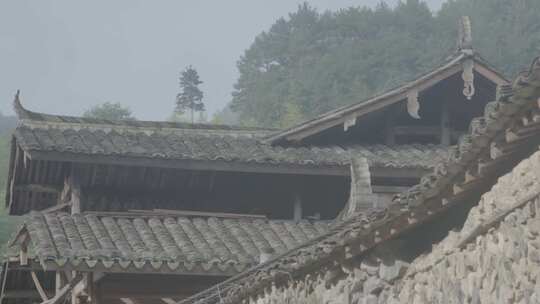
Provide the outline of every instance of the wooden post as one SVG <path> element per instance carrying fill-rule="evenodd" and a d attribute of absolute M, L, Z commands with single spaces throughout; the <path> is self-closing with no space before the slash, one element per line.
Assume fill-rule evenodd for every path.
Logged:
<path fill-rule="evenodd" d="M 56 294 L 59 293 L 62 288 L 66 285 L 66 280 L 67 282 L 65 275 L 62 271 L 56 271 L 55 278 L 55 290 Z"/>
<path fill-rule="evenodd" d="M 20 245 L 20 251 L 19 258 L 20 256 L 20 261 L 19 261 L 21 266 L 25 266 L 28 265 L 28 245 L 30 241 L 30 239 L 28 233 L 23 234 L 23 238 Z"/>
<path fill-rule="evenodd" d="M 69 180 L 71 191 L 71 214 L 78 214 L 82 212 L 81 197 L 82 196 L 81 191 L 81 170 L 76 164 L 72 164 L 71 172 Z"/>
<path fill-rule="evenodd" d="M 449 118 L 449 100 L 445 99 L 442 104 L 441 121 L 441 145 L 445 146 L 449 146 L 451 143 L 451 130 Z"/>
<path fill-rule="evenodd" d="M 49 300 L 45 291 L 38 279 L 37 274 L 33 271 L 31 271 L 31 277 L 38 292 L 43 302 L 45 302 Z"/>
<path fill-rule="evenodd" d="M 294 210 L 293 217 L 294 221 L 298 221 L 297 222 L 301 220 L 303 216 L 302 213 L 302 202 L 301 198 L 299 194 L 296 194 L 294 198 Z"/>

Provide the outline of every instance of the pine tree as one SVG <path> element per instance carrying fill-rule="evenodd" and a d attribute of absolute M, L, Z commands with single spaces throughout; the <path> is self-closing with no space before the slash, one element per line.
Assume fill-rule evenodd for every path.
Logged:
<path fill-rule="evenodd" d="M 176 102 L 176 112 L 180 114 L 190 111 L 191 121 L 192 125 L 194 122 L 194 112 L 201 112 L 205 111 L 205 106 L 202 101 L 203 97 L 203 93 L 198 86 L 203 83 L 200 79 L 198 73 L 192 66 L 188 66 L 185 70 L 181 72 L 180 81 L 180 86 L 181 92 L 177 95 Z"/>

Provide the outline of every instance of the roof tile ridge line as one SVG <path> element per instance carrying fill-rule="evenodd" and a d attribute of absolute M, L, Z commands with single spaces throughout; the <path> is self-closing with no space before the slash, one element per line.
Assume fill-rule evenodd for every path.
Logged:
<path fill-rule="evenodd" d="M 274 134 L 271 134 L 264 138 L 264 142 L 273 143 L 281 138 L 297 131 L 305 129 L 313 124 L 332 120 L 336 118 L 340 118 L 340 113 L 349 110 L 355 110 L 358 108 L 364 107 L 372 102 L 383 98 L 387 98 L 396 94 L 400 91 L 410 89 L 419 83 L 424 81 L 432 75 L 444 70 L 448 69 L 466 59 L 467 59 L 475 56 L 459 51 L 452 55 L 450 57 L 447 61 L 440 65 L 435 67 L 430 71 L 422 74 L 411 80 L 403 83 L 395 87 L 377 94 L 365 98 L 360 101 L 350 105 L 346 105 L 324 113 L 282 131 L 278 131 Z"/>
<path fill-rule="evenodd" d="M 263 137 L 270 131 L 260 130 L 255 130 L 219 129 L 206 129 L 162 127 L 123 125 L 92 123 L 58 122 L 29 119 L 27 118 L 22 118 L 19 122 L 19 126 L 26 126 L 32 129 L 47 129 L 54 128 L 66 130 L 68 129 L 79 130 L 101 130 L 109 132 L 113 130 L 118 131 L 129 131 L 137 133 L 151 133 L 160 132 L 172 134 L 175 133 L 186 133 L 212 135 L 212 134 L 228 136 L 234 137 L 239 136 L 254 137 L 252 138 Z"/>

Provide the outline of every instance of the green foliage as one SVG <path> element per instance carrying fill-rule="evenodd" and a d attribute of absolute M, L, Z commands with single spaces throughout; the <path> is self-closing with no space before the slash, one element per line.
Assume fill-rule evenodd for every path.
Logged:
<path fill-rule="evenodd" d="M 523 67 L 540 50 L 540 27 L 535 20 L 540 12 L 540 0 L 453 0 L 445 4 L 435 17 L 423 1 L 409 0 L 400 3 L 394 9 L 382 4 L 374 8 L 353 8 L 321 13 L 306 4 L 300 5 L 297 11 L 276 21 L 269 30 L 260 34 L 238 62 L 239 78 L 235 85 L 231 107 L 237 113 L 242 124 L 256 123 L 260 126 L 279 127 L 290 124 L 290 112 L 293 108 L 299 118 L 309 118 L 338 107 L 358 102 L 376 93 L 390 88 L 432 68 L 455 50 L 457 38 L 458 21 L 462 15 L 470 15 L 473 27 L 473 42 L 476 49 L 490 62 L 510 76 Z"/>
<path fill-rule="evenodd" d="M 302 112 L 299 107 L 296 103 L 288 103 L 284 106 L 286 106 L 285 112 L 281 120 L 281 125 L 279 125 L 283 128 L 287 128 L 293 126 L 298 123 L 304 120 Z"/>
<path fill-rule="evenodd" d="M 99 105 L 94 106 L 87 110 L 83 113 L 83 117 L 92 118 L 111 120 L 136 120 L 132 115 L 132 111 L 128 108 L 119 103 L 106 102 Z"/>
<path fill-rule="evenodd" d="M 198 73 L 192 66 L 188 66 L 185 70 L 181 72 L 180 81 L 180 86 L 181 92 L 177 94 L 176 103 L 176 113 L 183 114 L 189 111 L 190 113 L 192 124 L 194 121 L 194 112 L 198 112 L 202 115 L 205 110 L 205 106 L 202 100 L 204 95 L 202 91 L 199 89 L 199 85 L 203 83 L 200 79 Z"/>

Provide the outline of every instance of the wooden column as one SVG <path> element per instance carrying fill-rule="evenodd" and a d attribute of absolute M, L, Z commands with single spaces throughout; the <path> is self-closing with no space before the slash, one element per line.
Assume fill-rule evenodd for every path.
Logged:
<path fill-rule="evenodd" d="M 55 275 L 55 293 L 59 293 L 61 289 L 65 286 L 67 281 L 66 278 L 65 274 L 61 271 L 57 271 Z"/>
<path fill-rule="evenodd" d="M 297 222 L 301 220 L 303 216 L 302 213 L 302 203 L 301 196 L 298 194 L 296 194 L 294 198 L 294 208 L 293 217 L 294 221 L 298 221 Z"/>
<path fill-rule="evenodd" d="M 82 178 L 82 171 L 81 167 L 75 164 L 72 164 L 71 173 L 69 179 L 69 187 L 71 190 L 71 214 L 77 214 L 82 212 L 83 207 L 81 202 L 82 198 L 81 182 Z"/>
<path fill-rule="evenodd" d="M 449 117 L 449 100 L 445 99 L 442 104 L 441 121 L 441 135 L 440 137 L 441 141 L 441 145 L 445 146 L 449 146 L 451 143 L 451 129 Z"/>

